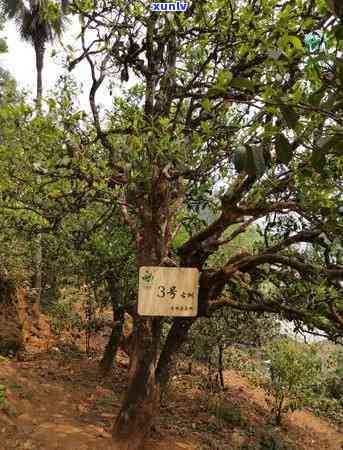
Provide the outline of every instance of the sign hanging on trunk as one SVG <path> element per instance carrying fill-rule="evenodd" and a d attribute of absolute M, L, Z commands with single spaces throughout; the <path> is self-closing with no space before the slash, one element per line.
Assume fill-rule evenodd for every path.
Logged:
<path fill-rule="evenodd" d="M 139 273 L 138 313 L 143 316 L 169 316 L 192 317 L 197 316 L 198 306 L 199 269 L 189 268 L 149 267 L 141 267 Z"/>

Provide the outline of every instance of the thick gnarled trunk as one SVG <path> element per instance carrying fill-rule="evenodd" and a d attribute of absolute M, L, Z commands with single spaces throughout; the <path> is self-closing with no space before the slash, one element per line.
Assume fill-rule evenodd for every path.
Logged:
<path fill-rule="evenodd" d="M 154 417 L 159 413 L 161 379 L 165 382 L 170 364 L 171 358 L 169 354 L 176 350 L 177 345 L 172 345 L 172 338 L 167 343 L 168 350 L 164 352 L 161 364 L 157 371 L 162 323 L 162 318 L 141 317 L 135 313 L 132 350 L 130 358 L 129 383 L 123 403 L 113 428 L 113 440 L 118 450 L 139 450 L 143 448 L 144 442 L 150 432 Z M 171 181 L 166 167 L 155 168 L 151 181 L 152 191 L 146 198 L 138 197 L 137 202 L 137 209 L 140 213 L 140 219 L 135 228 L 138 266 L 162 266 L 168 263 L 172 240 L 172 233 L 175 223 L 175 219 L 180 203 L 182 188 L 179 180 Z M 175 334 L 174 339 L 179 339 L 174 327 Z M 187 334 L 180 330 L 179 334 L 183 336 Z"/>
<path fill-rule="evenodd" d="M 131 357 L 130 380 L 122 406 L 113 428 L 113 439 L 118 450 L 138 450 L 142 448 L 144 441 L 149 433 L 159 405 L 159 393 L 158 384 L 156 378 L 156 368 L 161 330 L 161 320 L 158 318 L 137 318 L 134 340 L 134 345 Z"/>
<path fill-rule="evenodd" d="M 131 357 L 129 386 L 121 409 L 113 429 L 113 438 L 118 450 L 138 450 L 143 448 L 144 442 L 150 432 L 154 417 L 158 414 L 161 394 L 169 380 L 173 357 L 187 338 L 188 331 L 195 319 L 176 319 L 168 335 L 162 351 L 158 354 L 162 321 L 158 318 L 139 318 L 135 329 L 134 346 Z"/>
<path fill-rule="evenodd" d="M 153 420 L 158 411 L 160 395 L 156 372 L 161 334 L 162 318 L 140 317 L 135 312 L 130 359 L 129 382 L 123 402 L 113 428 L 113 439 L 117 450 L 139 450 L 143 448 L 144 442 L 150 432 Z M 138 250 L 138 266 L 159 265 L 165 250 L 161 241 L 158 230 L 154 234 L 154 226 L 151 221 L 152 215 L 145 217 L 147 222 L 141 233 L 142 238 Z"/>

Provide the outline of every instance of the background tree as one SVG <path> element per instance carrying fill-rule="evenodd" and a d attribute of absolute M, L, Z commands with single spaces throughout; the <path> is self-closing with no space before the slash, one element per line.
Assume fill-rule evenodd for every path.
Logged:
<path fill-rule="evenodd" d="M 86 284 L 94 290 L 94 297 L 103 308 L 110 306 L 114 320 L 110 323 L 112 330 L 104 354 L 99 365 L 100 373 L 103 377 L 110 373 L 119 345 L 127 350 L 126 337 L 123 333 L 125 317 L 125 312 L 131 312 L 137 292 L 137 281 L 135 255 L 132 240 L 125 224 L 119 220 L 114 207 L 105 208 L 101 205 L 97 207 L 92 206 L 84 210 L 78 221 L 73 221 L 69 228 L 70 238 L 65 238 L 65 242 L 71 243 L 70 252 L 74 257 L 70 268 L 72 272 L 83 278 Z"/>
<path fill-rule="evenodd" d="M 36 90 L 36 96 L 37 110 L 40 115 L 43 92 L 42 76 L 46 44 L 54 41 L 55 37 L 61 36 L 63 30 L 64 20 L 63 15 L 67 12 L 68 0 L 62 0 L 60 5 L 49 0 L 31 0 L 27 3 L 22 0 L 1 0 L 0 5 L 0 10 L 5 17 L 9 19 L 14 19 L 18 27 L 21 38 L 33 45 L 35 53 L 37 77 Z M 34 273 L 33 286 L 36 290 L 37 300 L 39 302 L 41 292 L 42 274 L 42 253 L 41 236 L 37 233 L 37 241 L 34 253 L 35 270 Z"/>
<path fill-rule="evenodd" d="M 258 348 L 279 334 L 280 328 L 280 324 L 271 318 L 265 315 L 258 315 L 250 312 L 246 313 L 235 312 L 225 308 L 222 310 L 218 311 L 210 318 L 202 318 L 195 323 L 190 332 L 186 347 L 186 355 L 207 364 L 209 372 L 208 379 L 208 384 L 215 384 L 213 374 L 214 368 L 217 372 L 219 385 L 225 389 L 225 384 L 223 372 L 226 361 L 226 352 L 231 346 L 238 345 L 250 348 Z"/>
<path fill-rule="evenodd" d="M 318 353 L 314 345 L 310 346 L 303 345 L 302 347 L 294 342 L 284 339 L 273 343 L 269 348 L 267 353 L 269 366 L 269 377 L 265 384 L 267 395 L 266 399 L 276 420 L 277 425 L 280 425 L 283 415 L 290 410 L 294 411 L 310 403 L 314 388 L 318 385 L 322 375 L 321 370 L 321 361 Z"/>
<path fill-rule="evenodd" d="M 61 36 L 63 30 L 64 20 L 63 16 L 66 12 L 68 7 L 68 1 L 64 0 L 60 2 L 61 7 L 56 3 L 46 0 L 31 0 L 27 3 L 21 0 L 1 0 L 0 4 L 2 12 L 5 18 L 14 19 L 19 31 L 21 38 L 33 45 L 35 51 L 37 75 L 36 92 L 37 105 L 39 111 L 43 93 L 42 74 L 46 44 L 53 42 L 55 38 Z"/>

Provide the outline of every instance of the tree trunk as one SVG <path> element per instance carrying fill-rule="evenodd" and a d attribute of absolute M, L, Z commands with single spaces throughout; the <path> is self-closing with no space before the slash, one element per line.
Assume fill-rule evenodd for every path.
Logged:
<path fill-rule="evenodd" d="M 169 332 L 164 346 L 160 355 L 156 371 L 156 375 L 159 383 L 161 392 L 164 390 L 169 380 L 172 366 L 173 362 L 173 357 L 180 349 L 182 345 L 187 338 L 188 332 L 190 328 L 194 321 L 194 318 L 176 318 Z"/>
<path fill-rule="evenodd" d="M 44 42 L 42 42 L 39 38 L 34 44 L 36 60 L 36 69 L 37 77 L 36 90 L 36 94 L 37 110 L 38 114 L 41 114 L 42 104 L 43 89 L 42 78 L 43 65 L 44 61 L 45 47 Z"/>
<path fill-rule="evenodd" d="M 42 244 L 41 233 L 39 233 L 36 238 L 33 259 L 34 266 L 33 287 L 35 290 L 35 310 L 36 314 L 39 314 L 40 307 L 40 303 L 42 284 Z M 36 98 L 37 114 L 40 115 L 42 111 L 42 98 L 43 92 L 42 79 L 43 63 L 44 59 L 45 47 L 44 43 L 39 39 L 34 42 L 34 46 L 36 59 L 37 85 L 36 86 Z"/>
<path fill-rule="evenodd" d="M 155 373 L 161 330 L 161 319 L 157 318 L 137 318 L 134 339 L 134 346 L 131 357 L 131 375 L 125 397 L 121 408 L 113 428 L 113 440 L 118 450 L 138 450 L 142 448 L 145 439 L 149 433 L 152 425 L 153 417 L 158 413 L 159 397 L 159 387 L 156 378 Z"/>
<path fill-rule="evenodd" d="M 106 278 L 112 306 L 114 325 L 108 342 L 105 349 L 103 357 L 99 365 L 99 374 L 104 377 L 109 374 L 115 358 L 119 346 L 123 344 L 124 340 L 123 332 L 123 328 L 125 316 L 125 311 L 122 304 L 123 302 L 122 296 L 124 295 L 119 282 L 118 281 L 117 275 L 114 271 L 110 271 Z"/>
<path fill-rule="evenodd" d="M 119 345 L 122 334 L 124 318 L 124 313 L 121 318 L 118 317 L 114 325 L 108 342 L 105 349 L 103 357 L 99 364 L 99 372 L 102 378 L 108 376 L 111 370 Z"/>
<path fill-rule="evenodd" d="M 172 357 L 179 349 L 182 343 L 186 340 L 188 331 L 195 318 L 179 318 L 175 319 L 159 358 L 158 356 L 162 324 L 161 318 L 140 317 L 134 313 L 134 327 L 131 339 L 132 343 L 131 347 L 129 377 L 129 381 L 124 400 L 114 425 L 112 434 L 115 448 L 119 450 L 138 450 L 142 449 L 146 438 L 150 433 L 153 420 L 158 414 L 161 393 L 169 379 Z M 144 265 L 158 265 L 159 258 L 152 256 L 149 262 L 149 256 L 144 256 Z M 153 246 L 148 246 L 148 253 Z"/>
<path fill-rule="evenodd" d="M 119 287 L 114 276 L 109 276 L 107 280 L 110 292 L 113 314 L 114 325 L 102 359 L 99 365 L 99 372 L 102 377 L 107 376 L 110 372 L 119 346 L 123 331 L 124 317 L 125 312 L 120 302 L 120 294 Z"/>
<path fill-rule="evenodd" d="M 188 375 L 192 375 L 193 362 L 191 360 L 188 364 L 187 376 Z"/>
<path fill-rule="evenodd" d="M 40 304 L 42 285 L 42 244 L 41 233 L 39 233 L 36 238 L 34 242 L 34 256 L 33 254 L 34 264 L 33 287 L 35 291 L 34 297 L 35 299 L 33 309 L 35 314 L 38 315 L 40 314 Z"/>
<path fill-rule="evenodd" d="M 275 416 L 275 421 L 278 426 L 280 426 L 282 421 L 282 413 L 284 400 L 284 396 L 282 395 L 280 399 L 279 397 L 276 401 Z"/>
<path fill-rule="evenodd" d="M 222 343 L 221 342 L 218 346 L 218 370 L 221 388 L 224 389 L 225 387 L 224 379 L 223 374 L 223 355 L 224 347 Z"/>
<path fill-rule="evenodd" d="M 157 374 L 157 366 L 162 324 L 162 319 L 158 317 L 139 317 L 135 312 L 134 317 L 133 343 L 130 359 L 129 383 L 124 400 L 113 428 L 113 438 L 115 446 L 118 450 L 140 450 L 143 446 L 146 438 L 150 432 L 154 417 L 158 415 L 160 399 L 160 378 Z M 136 227 L 137 259 L 138 267 L 147 266 L 159 266 L 167 260 L 170 252 L 172 237 L 171 231 L 173 219 L 176 215 L 177 207 L 171 212 L 171 205 L 172 181 L 164 174 L 164 170 L 154 170 L 152 181 L 152 192 L 147 196 L 147 200 L 140 195 L 137 199 L 137 210 L 139 211 L 140 219 Z M 175 189 L 182 189 L 176 182 Z M 166 356 L 163 360 L 168 361 L 170 357 Z"/>
<path fill-rule="evenodd" d="M 151 429 L 154 417 L 158 415 L 161 395 L 161 390 L 164 389 L 169 379 L 174 354 L 178 351 L 187 337 L 188 331 L 196 318 L 176 318 L 158 359 L 158 354 L 162 322 L 161 318 L 144 318 L 135 315 L 130 360 L 129 383 L 123 403 L 113 428 L 113 439 L 117 450 L 139 450 L 143 448 L 144 442 Z"/>

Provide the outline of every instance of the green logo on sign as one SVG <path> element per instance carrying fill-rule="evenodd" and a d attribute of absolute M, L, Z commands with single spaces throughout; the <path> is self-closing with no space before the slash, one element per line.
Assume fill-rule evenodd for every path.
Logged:
<path fill-rule="evenodd" d="M 142 275 L 142 280 L 148 283 L 151 283 L 152 282 L 154 278 L 152 273 L 147 270 L 146 270 L 143 276 Z"/>

